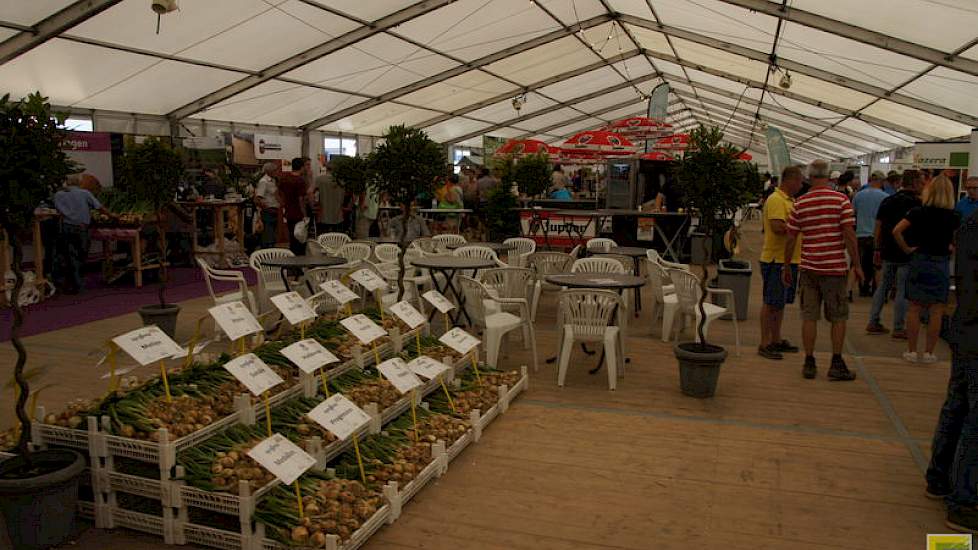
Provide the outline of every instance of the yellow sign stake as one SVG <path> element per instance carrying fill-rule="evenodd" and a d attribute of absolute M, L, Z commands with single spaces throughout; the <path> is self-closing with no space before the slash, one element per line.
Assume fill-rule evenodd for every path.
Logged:
<path fill-rule="evenodd" d="M 304 513 L 302 499 L 301 491 L 299 481 L 297 478 L 294 483 L 295 487 L 295 491 L 297 500 L 298 512 L 300 519 L 304 518 Z"/>
<path fill-rule="evenodd" d="M 364 485 L 368 484 L 367 483 L 364 468 L 361 455 L 359 448 L 358 441 L 358 437 L 355 433 L 353 436 L 353 444 L 361 478 Z"/>
<path fill-rule="evenodd" d="M 330 397 L 330 393 L 328 387 L 327 379 L 325 370 L 320 370 L 320 376 L 322 385 L 325 396 L 328 398 Z"/>
<path fill-rule="evenodd" d="M 205 316 L 198 319 L 194 334 L 188 346 L 188 354 L 183 368 L 187 368 L 191 365 L 196 345 L 200 338 L 202 329 L 202 324 L 208 318 Z"/>
<path fill-rule="evenodd" d="M 449 316 L 447 312 L 446 312 L 442 314 L 444 315 L 445 328 L 445 332 L 446 332 L 451 329 L 451 325 L 449 320 Z"/>
<path fill-rule="evenodd" d="M 171 402 L 172 398 L 169 387 L 166 369 L 164 361 L 160 360 L 160 368 L 161 376 L 164 386 L 166 398 L 167 402 Z"/>
<path fill-rule="evenodd" d="M 374 290 L 374 294 L 375 298 L 380 314 L 382 321 L 386 320 L 385 319 L 384 311 L 381 297 L 379 291 Z"/>
<path fill-rule="evenodd" d="M 419 329 L 416 333 L 416 343 L 417 355 L 420 356 L 422 352 L 421 353 L 421 349 L 420 330 Z"/>
<path fill-rule="evenodd" d="M 444 378 L 440 378 L 440 382 L 449 404 L 453 412 L 457 412 L 457 410 L 452 399 L 448 389 L 444 381 Z"/>
<path fill-rule="evenodd" d="M 419 440 L 419 437 L 415 403 L 416 399 L 416 390 L 412 390 L 410 395 L 411 409 L 412 419 L 414 427 L 414 437 L 416 444 Z"/>
<path fill-rule="evenodd" d="M 470 355 L 472 364 L 477 380 L 477 381 L 480 386 L 482 385 L 481 378 L 478 367 L 478 362 L 475 354 L 474 353 Z"/>
<path fill-rule="evenodd" d="M 372 343 L 372 347 L 375 357 L 376 364 L 378 365 L 382 362 L 381 361 L 378 349 L 377 350 L 376 340 Z"/>
<path fill-rule="evenodd" d="M 110 373 L 109 392 L 112 392 L 118 389 L 119 382 L 116 375 L 117 363 L 117 356 L 116 358 L 117 348 L 114 343 L 110 341 L 108 344 L 109 350 L 107 359 L 110 367 Z"/>
<path fill-rule="evenodd" d="M 268 391 L 263 392 L 263 398 L 265 407 L 266 421 L 266 425 L 269 436 L 273 436 L 272 427 L 272 423 L 270 409 L 270 404 L 268 395 Z"/>
<path fill-rule="evenodd" d="M 300 339 L 303 340 L 305 339 L 305 333 L 306 323 L 304 322 L 300 324 Z"/>
<path fill-rule="evenodd" d="M 352 308 L 350 302 L 347 302 L 346 304 L 347 316 L 352 316 Z"/>
<path fill-rule="evenodd" d="M 240 345 L 240 354 L 243 355 L 247 352 L 247 345 L 246 340 L 247 336 L 244 336 L 239 339 Z"/>

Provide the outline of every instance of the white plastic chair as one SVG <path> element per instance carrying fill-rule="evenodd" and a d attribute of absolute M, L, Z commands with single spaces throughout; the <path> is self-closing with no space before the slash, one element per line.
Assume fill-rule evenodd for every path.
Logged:
<path fill-rule="evenodd" d="M 247 281 L 242 272 L 235 270 L 222 270 L 214 268 L 201 258 L 196 258 L 197 263 L 202 269 L 208 291 L 216 306 L 222 304 L 238 301 L 245 303 L 254 315 L 258 314 L 254 294 L 249 290 Z M 216 294 L 213 286 L 212 281 L 231 282 L 238 284 L 238 289 L 221 295 Z"/>
<path fill-rule="evenodd" d="M 483 259 L 491 261 L 500 267 L 506 267 L 506 264 L 499 260 L 497 255 L 493 249 L 485 246 L 472 245 L 456 248 L 451 254 L 457 257 Z"/>
<path fill-rule="evenodd" d="M 560 290 L 561 287 L 546 282 L 545 278 L 550 275 L 561 274 L 569 271 L 574 259 L 570 254 L 560 252 L 543 251 L 530 254 L 527 259 L 527 266 L 533 270 L 535 280 L 531 303 L 531 318 L 534 322 L 540 298 L 543 290 Z"/>
<path fill-rule="evenodd" d="M 400 248 L 398 245 L 390 243 L 383 243 L 373 247 L 374 255 L 377 259 L 379 263 L 397 262 L 400 252 Z"/>
<path fill-rule="evenodd" d="M 442 252 L 446 252 L 456 248 L 464 246 L 467 242 L 464 236 L 457 234 L 440 234 L 434 236 L 433 240 L 436 244 L 437 248 Z"/>
<path fill-rule="evenodd" d="M 335 232 L 330 232 L 319 236 L 316 241 L 321 248 L 328 254 L 335 255 L 343 245 L 351 242 L 351 238 L 347 234 Z"/>
<path fill-rule="evenodd" d="M 625 274 L 626 271 L 623 265 L 616 259 L 603 256 L 598 257 L 591 257 L 578 259 L 574 261 L 571 267 L 571 273 L 602 273 Z"/>
<path fill-rule="evenodd" d="M 586 249 L 588 253 L 609 252 L 610 249 L 618 246 L 616 242 L 612 239 L 606 238 L 592 238 L 586 242 Z"/>
<path fill-rule="evenodd" d="M 646 253 L 648 260 L 657 264 L 666 269 L 679 269 L 689 271 L 690 269 L 689 264 L 684 264 L 667 261 L 654 249 L 649 249 Z"/>
<path fill-rule="evenodd" d="M 515 247 L 507 253 L 508 264 L 513 267 L 526 267 L 526 260 L 528 256 L 536 251 L 536 242 L 532 239 L 521 237 L 504 239 L 503 244 L 511 245 Z"/>
<path fill-rule="evenodd" d="M 282 281 L 280 268 L 266 265 L 262 262 L 269 259 L 295 256 L 291 250 L 283 248 L 268 248 L 254 251 L 249 258 L 250 267 L 256 272 L 258 281 L 258 301 L 262 311 L 267 310 L 270 305 L 270 297 L 286 291 L 285 283 Z"/>
<path fill-rule="evenodd" d="M 604 346 L 605 360 L 607 366 L 609 390 L 615 390 L 619 369 L 624 369 L 624 354 L 621 324 L 624 319 L 624 300 L 615 292 L 607 290 L 572 289 L 561 292 L 558 305 L 560 322 L 559 331 L 558 386 L 563 387 L 569 362 L 575 341 L 586 342 L 602 342 Z"/>
<path fill-rule="evenodd" d="M 526 304 L 527 308 L 531 307 L 533 279 L 533 271 L 527 268 L 511 267 L 484 269 L 479 278 L 480 282 L 487 288 L 492 296 L 518 302 L 502 304 L 503 311 L 517 314 L 521 314 L 522 310 L 521 304 Z M 524 328 L 524 339 L 529 337 Z M 532 308 L 531 315 L 532 321 Z"/>
<path fill-rule="evenodd" d="M 437 244 L 432 237 L 421 237 L 411 242 L 410 248 L 416 249 L 425 255 L 437 255 L 441 253 Z"/>
<path fill-rule="evenodd" d="M 370 245 L 363 243 L 350 242 L 343 245 L 337 250 L 336 255 L 347 260 L 347 265 L 352 265 L 362 261 L 367 261 L 371 254 L 371 249 Z"/>
<path fill-rule="evenodd" d="M 651 290 L 652 302 L 651 318 L 653 325 L 661 313 L 663 317 L 661 332 L 662 341 L 668 341 L 671 324 L 667 324 L 665 318 L 674 319 L 676 310 L 678 306 L 678 299 L 675 293 L 675 287 L 665 269 L 655 261 L 647 261 L 647 274 Z M 664 281 L 668 281 L 667 285 Z"/>
<path fill-rule="evenodd" d="M 677 313 L 679 313 L 680 327 L 676 330 L 675 337 L 676 342 L 687 318 L 694 319 L 694 330 L 696 341 L 699 341 L 699 334 L 696 330 L 701 318 L 698 305 L 701 294 L 700 281 L 698 277 L 688 271 L 672 269 L 667 271 L 675 286 L 675 290 L 678 301 Z M 731 313 L 731 309 L 708 302 L 704 302 L 704 310 L 706 314 L 706 319 L 703 330 L 704 337 L 708 337 L 708 330 L 711 323 L 727 313 Z M 708 294 L 726 296 L 726 303 L 734 304 L 733 290 L 727 289 L 706 288 Z M 732 316 L 734 329 L 737 355 L 740 356 L 740 335 L 735 312 Z M 668 328 L 671 333 L 674 323 L 674 318 L 665 319 L 668 315 L 664 312 L 663 326 Z M 663 336 L 664 341 L 669 341 L 665 330 Z"/>
<path fill-rule="evenodd" d="M 484 327 L 484 344 L 487 355 L 487 364 L 498 368 L 498 357 L 504 335 L 512 330 L 521 329 L 524 336 L 524 347 L 529 346 L 532 351 L 533 365 L 535 372 L 538 368 L 535 334 L 527 300 L 496 297 L 491 295 L 488 288 L 477 280 L 466 276 L 459 276 L 459 282 L 465 297 L 466 307 L 475 325 Z M 502 310 L 509 305 L 517 306 L 521 312 L 518 316 Z"/>

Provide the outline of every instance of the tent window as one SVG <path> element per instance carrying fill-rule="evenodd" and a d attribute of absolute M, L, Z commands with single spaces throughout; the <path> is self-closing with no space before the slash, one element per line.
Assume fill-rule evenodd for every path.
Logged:
<path fill-rule="evenodd" d="M 462 158 L 466 157 L 471 156 L 472 152 L 471 149 L 457 148 L 453 148 L 453 163 L 454 167 L 453 170 L 455 174 L 460 173 L 460 167 L 458 164 Z"/>
<path fill-rule="evenodd" d="M 94 132 L 93 120 L 89 117 L 68 117 L 60 127 L 66 130 L 84 132 Z"/>
<path fill-rule="evenodd" d="M 335 155 L 357 156 L 357 142 L 355 138 L 324 137 L 324 148 L 328 159 Z"/>

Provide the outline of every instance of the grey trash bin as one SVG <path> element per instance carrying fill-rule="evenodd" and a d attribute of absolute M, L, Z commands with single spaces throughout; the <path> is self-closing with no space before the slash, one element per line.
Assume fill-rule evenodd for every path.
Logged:
<path fill-rule="evenodd" d="M 700 265 L 712 263 L 713 251 L 713 242 L 705 233 L 695 232 L 691 234 L 690 250 L 691 256 L 691 264 L 696 265 Z"/>
<path fill-rule="evenodd" d="M 716 287 L 733 290 L 734 296 L 734 303 L 737 321 L 746 320 L 749 304 L 752 270 L 751 264 L 745 260 L 725 259 L 719 261 Z M 717 296 L 718 305 L 726 306 L 725 301 L 727 297 Z M 728 320 L 732 317 L 728 314 L 723 316 L 722 319 Z"/>

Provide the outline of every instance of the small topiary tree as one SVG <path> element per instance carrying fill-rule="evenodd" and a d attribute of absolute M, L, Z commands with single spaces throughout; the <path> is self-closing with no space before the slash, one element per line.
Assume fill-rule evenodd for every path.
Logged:
<path fill-rule="evenodd" d="M 761 191 L 762 183 L 755 164 L 736 160 L 742 150 L 724 141 L 721 128 L 700 126 L 691 131 L 689 148 L 675 167 L 676 180 L 683 190 L 688 207 L 697 211 L 701 231 L 708 235 L 717 235 L 733 218 L 737 210 L 750 202 Z M 698 334 L 704 350 L 708 345 L 703 333 L 706 317 L 704 306 L 708 274 L 707 241 L 704 239 L 704 262 L 701 266 L 703 274 L 700 283 L 702 292 L 698 306 L 701 318 L 697 326 Z"/>
<path fill-rule="evenodd" d="M 523 156 L 516 163 L 512 175 L 520 192 L 531 198 L 539 195 L 545 192 L 551 181 L 551 175 L 553 171 L 553 166 L 547 155 L 541 154 Z"/>
<path fill-rule="evenodd" d="M 384 142 L 367 157 L 365 165 L 369 189 L 378 194 L 386 193 L 390 198 L 391 203 L 400 205 L 405 227 L 400 239 L 398 283 L 398 300 L 402 299 L 404 291 L 404 254 L 407 246 L 406 231 L 412 203 L 417 196 L 423 194 L 432 195 L 436 178 L 444 173 L 445 155 L 441 146 L 429 138 L 423 130 L 397 125 L 389 128 L 383 137 Z"/>
<path fill-rule="evenodd" d="M 18 355 L 14 368 L 14 378 L 19 390 L 15 405 L 15 412 L 21 427 L 16 449 L 20 455 L 27 456 L 31 420 L 26 411 L 30 390 L 25 372 L 27 354 L 19 334 L 25 317 L 19 298 L 25 281 L 21 267 L 23 257 L 20 236 L 33 222 L 35 208 L 43 201 L 49 199 L 75 167 L 62 149 L 62 142 L 67 134 L 59 127 L 65 116 L 55 114 L 47 100 L 37 92 L 17 101 L 11 101 L 8 93 L 0 99 L 0 226 L 5 230 L 8 241 L 3 246 L 10 245 L 13 254 L 11 268 L 15 277 L 8 305 L 12 310 L 11 341 Z"/>

